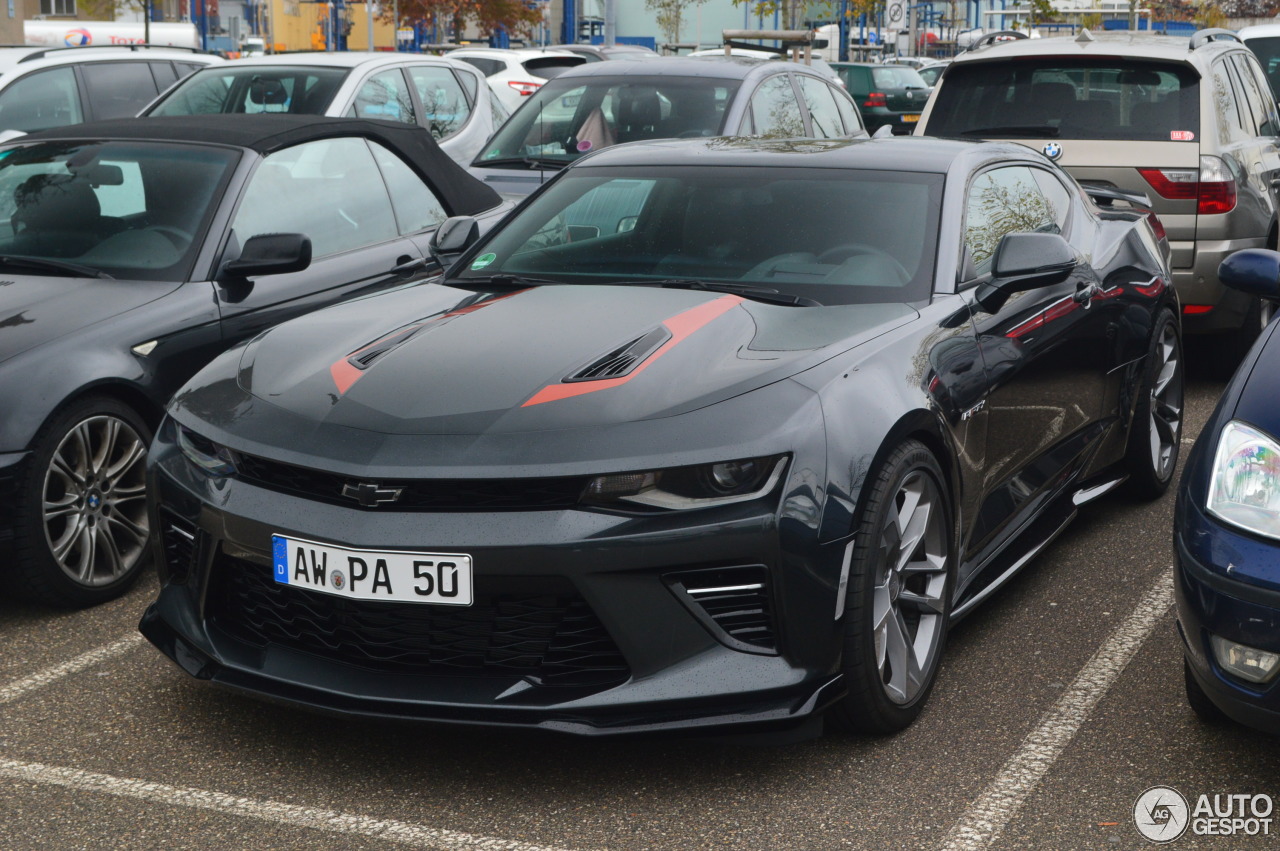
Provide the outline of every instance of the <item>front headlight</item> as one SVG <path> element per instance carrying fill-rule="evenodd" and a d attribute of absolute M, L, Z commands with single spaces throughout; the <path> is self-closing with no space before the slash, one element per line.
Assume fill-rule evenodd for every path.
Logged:
<path fill-rule="evenodd" d="M 726 505 L 755 499 L 772 491 L 783 474 L 787 458 L 786 454 L 701 465 L 680 467 L 661 470 L 598 476 L 589 483 L 582 497 L 583 503 L 599 505 L 635 504 L 673 510 L 693 509 Z"/>
<path fill-rule="evenodd" d="M 1255 428 L 1233 420 L 1224 428 L 1220 437 L 1213 466 L 1206 510 L 1226 523 L 1267 537 L 1280 539 L 1280 442 Z"/>
<path fill-rule="evenodd" d="M 230 450 L 179 424 L 176 424 L 176 434 L 178 446 L 189 461 L 211 476 L 222 477 L 233 475 L 236 471 L 234 458 Z"/>

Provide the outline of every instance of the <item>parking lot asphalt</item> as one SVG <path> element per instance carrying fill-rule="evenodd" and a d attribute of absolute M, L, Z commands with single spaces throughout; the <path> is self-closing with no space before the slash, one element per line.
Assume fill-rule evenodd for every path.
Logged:
<path fill-rule="evenodd" d="M 137 619 L 157 590 L 153 575 L 119 601 L 82 612 L 56 612 L 0 600 L 0 847 L 7 849 L 259 848 L 264 849 L 686 849 L 1076 849 L 1149 847 L 1132 822 L 1134 801 L 1149 786 L 1170 785 L 1191 799 L 1201 794 L 1267 793 L 1280 799 L 1280 741 L 1239 728 L 1204 725 L 1184 703 L 1180 654 L 1168 605 L 1173 491 L 1157 502 L 1143 505 L 1112 495 L 1085 507 L 1075 524 L 1001 592 L 953 629 L 937 688 L 919 722 L 894 738 L 832 736 L 794 744 L 676 739 L 606 742 L 330 718 L 249 700 L 195 683 L 135 636 Z M 1225 381 L 1196 370 L 1188 385 L 1186 440 L 1193 438 L 1211 411 Z M 1276 836 L 1187 836 L 1169 847 L 1225 850 L 1280 847 Z"/>

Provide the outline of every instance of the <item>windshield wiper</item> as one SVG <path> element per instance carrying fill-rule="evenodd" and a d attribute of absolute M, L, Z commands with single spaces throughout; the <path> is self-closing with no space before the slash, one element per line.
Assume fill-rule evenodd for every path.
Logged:
<path fill-rule="evenodd" d="M 19 255 L 0 255 L 0 265 L 46 271 L 69 273 L 78 277 L 92 277 L 104 279 L 115 279 L 111 275 L 91 267 L 69 262 Z"/>
<path fill-rule="evenodd" d="M 1039 137 L 1043 136 L 1054 137 L 1059 137 L 1059 128 L 1049 125 L 1011 125 L 984 128 L 968 129 L 960 132 L 960 136 L 1018 136 Z"/>
<path fill-rule="evenodd" d="M 493 275 L 468 278 L 457 277 L 444 280 L 445 285 L 458 285 L 508 288 L 517 289 L 546 284 L 562 284 L 562 281 L 512 274 L 499 273 Z"/>
<path fill-rule="evenodd" d="M 572 161 L 559 161 L 527 156 L 523 157 L 510 157 L 485 160 L 475 163 L 476 167 L 499 166 L 517 166 L 522 165 L 530 169 L 551 170 L 560 170 L 569 165 Z"/>
<path fill-rule="evenodd" d="M 692 279 L 668 279 L 666 280 L 625 282 L 635 284 L 645 284 L 667 288 L 701 290 L 739 295 L 757 301 L 798 306 L 822 306 L 822 303 L 813 299 L 779 291 L 775 289 L 730 283 L 714 282 Z"/>

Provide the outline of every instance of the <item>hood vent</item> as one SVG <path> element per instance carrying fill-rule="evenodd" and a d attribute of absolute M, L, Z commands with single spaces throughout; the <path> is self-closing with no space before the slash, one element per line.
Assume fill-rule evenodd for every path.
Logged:
<path fill-rule="evenodd" d="M 647 333 L 600 357 L 587 366 L 564 379 L 565 382 L 578 382 L 618 378 L 627 375 L 652 355 L 671 338 L 671 332 L 664 326 L 660 326 Z"/>

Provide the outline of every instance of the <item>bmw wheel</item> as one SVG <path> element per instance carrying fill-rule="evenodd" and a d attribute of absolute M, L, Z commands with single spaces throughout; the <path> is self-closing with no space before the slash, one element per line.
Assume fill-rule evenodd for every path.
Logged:
<path fill-rule="evenodd" d="M 870 733 L 889 733 L 905 728 L 918 716 L 932 688 L 946 641 L 953 571 L 951 510 L 941 468 L 929 449 L 913 439 L 895 449 L 869 483 L 867 497 L 856 522 L 844 619 L 845 637 L 843 671 L 849 689 L 844 701 L 833 709 L 833 719 L 840 727 Z"/>
<path fill-rule="evenodd" d="M 1127 457 L 1130 480 L 1127 486 L 1136 497 L 1154 500 L 1166 491 L 1173 478 L 1180 451 L 1182 434 L 1184 371 L 1181 339 L 1176 321 L 1168 310 L 1162 310 L 1156 320 L 1130 433 Z"/>
<path fill-rule="evenodd" d="M 146 509 L 145 462 L 151 431 L 134 411 L 114 399 L 98 397 L 82 400 L 56 416 L 39 435 L 18 501 L 16 577 L 19 589 L 26 597 L 49 604 L 72 607 L 94 605 L 121 595 L 134 583 L 146 560 L 149 525 Z"/>

